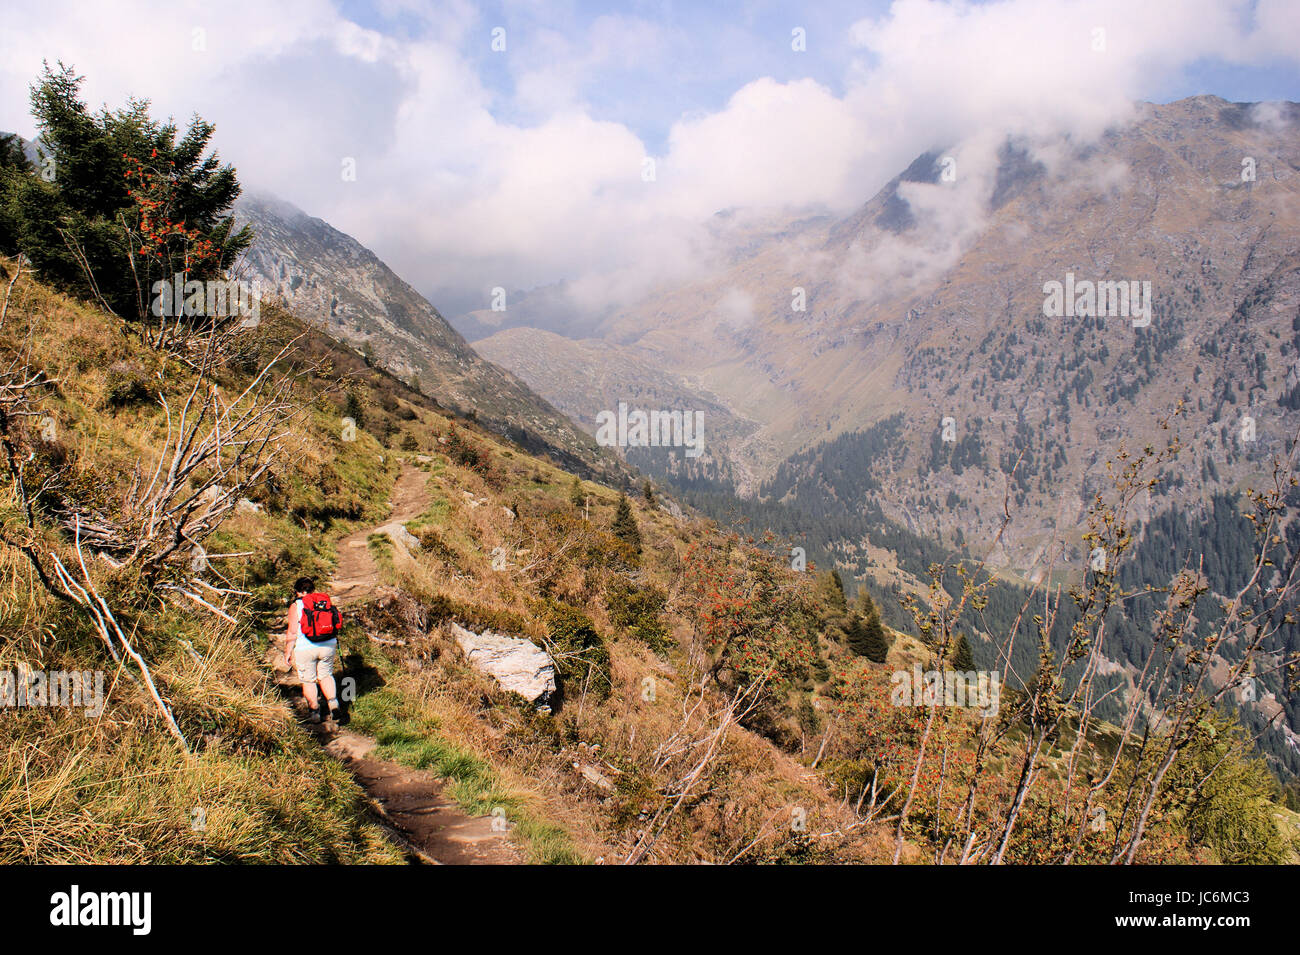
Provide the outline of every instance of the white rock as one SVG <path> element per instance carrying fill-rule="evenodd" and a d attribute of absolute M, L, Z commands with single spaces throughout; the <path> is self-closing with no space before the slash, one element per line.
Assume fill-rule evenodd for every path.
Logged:
<path fill-rule="evenodd" d="M 263 506 L 247 498 L 241 498 L 237 503 L 236 510 L 241 513 L 261 513 L 263 510 Z"/>
<path fill-rule="evenodd" d="M 420 550 L 420 542 L 399 522 L 392 522 L 376 529 L 375 533 L 385 534 L 397 545 L 409 552 L 414 552 Z"/>
<path fill-rule="evenodd" d="M 674 501 L 661 501 L 659 506 L 661 510 L 667 513 L 675 519 L 680 521 L 685 519 L 685 514 L 681 507 Z"/>
<path fill-rule="evenodd" d="M 518 694 L 531 702 L 541 705 L 547 704 L 557 689 L 554 663 L 547 653 L 528 640 L 497 633 L 490 630 L 477 634 L 454 623 L 449 624 L 450 630 L 470 664 L 480 671 L 492 677 L 505 689 Z"/>
<path fill-rule="evenodd" d="M 589 764 L 574 763 L 574 767 L 586 781 L 602 791 L 611 792 L 616 788 L 615 784 L 595 767 Z"/>

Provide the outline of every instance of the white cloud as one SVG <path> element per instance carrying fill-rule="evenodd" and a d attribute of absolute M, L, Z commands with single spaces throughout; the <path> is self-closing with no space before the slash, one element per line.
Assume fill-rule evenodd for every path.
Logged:
<path fill-rule="evenodd" d="M 754 317 L 754 303 L 751 295 L 743 290 L 735 288 L 728 288 L 715 304 L 715 308 L 725 325 L 734 331 L 740 331 L 752 324 Z"/>
<path fill-rule="evenodd" d="M 137 1 L 95 5 L 53 0 L 8 11 L 0 45 L 0 127 L 31 133 L 26 91 L 44 58 L 69 62 L 86 75 L 89 101 L 120 105 L 129 94 L 153 98 L 157 113 L 185 119 L 195 111 L 218 124 L 218 146 L 247 184 L 280 194 L 370 245 L 416 287 L 483 292 L 496 284 L 515 289 L 569 277 L 575 305 L 592 309 L 706 267 L 711 247 L 709 218 L 720 209 L 818 206 L 843 211 L 862 203 L 922 151 L 938 146 L 960 149 L 963 204 L 929 202 L 934 187 L 907 187 L 917 215 L 959 244 L 977 218 L 991 144 L 1010 131 L 1040 142 L 1060 132 L 1087 138 L 1127 114 L 1132 100 L 1207 57 L 1237 63 L 1294 58 L 1300 7 L 1286 0 L 1098 0 L 1005 0 L 983 3 L 900 0 L 881 16 L 846 26 L 859 52 L 839 92 L 810 79 L 777 82 L 760 68 L 715 112 L 684 108 L 656 162 L 655 182 L 641 180 L 646 144 L 620 119 L 596 118 L 583 96 L 631 63 L 663 71 L 700 65 L 675 62 L 673 27 L 641 17 L 607 15 L 582 26 L 568 6 L 557 8 L 553 27 L 533 29 L 526 44 L 512 27 L 507 54 L 487 53 L 491 24 L 466 0 L 429 6 L 405 0 L 382 0 L 381 9 L 408 26 L 386 35 L 352 22 L 329 0 L 160 4 Z M 551 11 L 507 5 L 507 10 L 539 24 Z M 357 182 L 340 180 L 342 157 L 357 159 Z M 731 35 L 725 20 L 718 25 L 719 58 L 735 56 L 721 39 Z M 916 255 L 940 258 L 952 248 L 925 246 Z M 204 30 L 205 51 L 193 50 L 194 30 Z M 1104 31 L 1103 49 L 1094 49 L 1096 28 Z"/>

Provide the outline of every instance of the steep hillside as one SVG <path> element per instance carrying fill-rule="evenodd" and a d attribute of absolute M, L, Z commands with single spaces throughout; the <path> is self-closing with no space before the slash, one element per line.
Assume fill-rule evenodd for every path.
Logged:
<path fill-rule="evenodd" d="M 543 383 L 558 407 L 563 407 L 576 425 L 595 435 L 600 412 L 617 412 L 620 402 L 632 409 L 660 409 L 699 412 L 705 452 L 696 459 L 651 448 L 625 448 L 621 451 L 630 463 L 666 475 L 681 486 L 700 476 L 741 483 L 732 470 L 733 462 L 743 460 L 737 449 L 758 429 L 756 423 L 738 418 L 717 399 L 664 368 L 663 356 L 641 354 L 637 348 L 598 340 L 577 340 L 539 329 L 517 327 L 504 330 L 474 342 L 475 349 L 490 360 L 511 361 L 517 374 L 525 381 Z"/>
<path fill-rule="evenodd" d="M 237 220 L 251 224 L 257 236 L 246 254 L 239 273 L 307 321 L 368 354 L 372 360 L 454 410 L 476 413 L 484 424 L 540 450 L 548 448 L 573 465 L 611 476 L 619 469 L 616 461 L 601 452 L 563 416 L 514 376 L 480 357 L 429 303 L 359 242 L 286 202 L 267 196 L 242 196 L 234 206 Z"/>
<path fill-rule="evenodd" d="M 0 343 L 5 359 L 19 354 L 42 383 L 21 397 L 40 413 L 25 418 L 5 391 L 6 502 L 1 516 L 0 671 L 106 671 L 103 718 L 63 707 L 26 706 L 6 717 L 6 786 L 0 789 L 0 856 L 10 861 L 399 861 L 358 785 L 300 729 L 262 658 L 278 636 L 288 581 L 305 572 L 327 580 L 341 540 L 354 530 L 382 523 L 399 469 L 416 467 L 428 507 L 405 526 L 413 541 L 372 538 L 370 548 L 386 584 L 348 603 L 340 677 L 352 680 L 351 727 L 380 741 L 377 757 L 434 772 L 465 811 L 506 820 L 521 858 L 539 862 L 613 860 L 634 852 L 650 861 L 725 860 L 743 851 L 765 857 L 867 859 L 871 851 L 858 840 L 789 841 L 796 833 L 764 823 L 793 800 L 833 829 L 842 809 L 799 765 L 799 725 L 782 693 L 763 704 L 767 727 L 792 753 L 737 724 L 724 692 L 701 677 L 677 643 L 688 631 L 688 610 L 665 608 L 667 594 L 682 587 L 681 555 L 703 540 L 730 547 L 711 527 L 639 501 L 631 504 L 642 543 L 634 547 L 609 531 L 620 493 L 575 477 L 445 410 L 272 305 L 228 357 L 199 376 L 176 357 L 141 347 L 114 318 L 50 292 L 6 262 L 2 285 L 11 286 Z M 130 555 L 138 477 L 175 450 L 166 430 L 195 389 L 239 396 L 274 356 L 275 432 L 262 477 L 250 483 L 237 472 L 213 485 L 214 458 L 199 466 L 173 499 L 205 502 L 181 520 L 186 546 L 147 569 Z M 448 630 L 451 622 L 517 634 L 549 648 L 559 663 L 561 696 L 545 716 L 468 665 Z M 69 599 L 53 568 L 68 570 L 105 610 L 99 618 Z M 693 733 L 713 742 L 706 765 L 665 753 Z M 681 773 L 702 790 L 687 811 L 664 814 Z M 116 651 L 94 628 L 98 618 L 122 638 Z M 113 662 L 128 645 L 148 666 Z M 212 433 L 200 420 L 195 442 Z"/>
<path fill-rule="evenodd" d="M 1022 739 L 1036 730 L 1023 698 L 1008 690 L 990 701 L 996 721 L 959 708 L 927 728 L 924 705 L 890 705 L 891 674 L 930 664 L 935 647 L 896 632 L 880 665 L 856 656 L 847 615 L 873 612 L 863 598 L 849 608 L 833 579 L 791 569 L 771 542 L 754 544 L 641 499 L 620 522 L 618 491 L 585 482 L 437 409 L 425 398 L 274 307 L 229 357 L 201 373 L 122 334 L 118 320 L 46 291 L 8 266 L 0 348 L 45 382 L 6 398 L 3 434 L 10 479 L 0 532 L 1 669 L 106 671 L 103 712 L 29 705 L 7 716 L 7 786 L 0 790 L 0 855 L 11 861 L 396 861 L 401 853 L 384 839 L 388 817 L 371 817 L 362 788 L 295 721 L 262 659 L 276 636 L 288 580 L 307 572 L 326 580 L 349 533 L 384 521 L 397 474 L 428 506 L 367 542 L 379 585 L 348 597 L 340 674 L 352 728 L 378 742 L 372 757 L 432 773 L 463 812 L 505 820 L 512 849 L 528 861 L 938 861 L 963 821 L 937 809 L 944 776 L 933 763 L 939 752 L 963 775 L 978 763 L 990 781 L 964 824 L 998 829 Z M 243 394 L 275 355 L 276 435 L 260 480 L 231 473 L 213 494 L 215 458 L 179 486 L 180 499 L 205 502 L 179 525 L 189 546 L 153 564 L 130 556 L 137 475 L 152 472 L 187 394 Z M 518 635 L 548 650 L 558 666 L 559 692 L 544 713 L 473 668 L 456 645 L 453 625 Z M 1267 786 L 1224 725 L 1187 748 L 1188 772 L 1205 759 L 1241 775 L 1198 811 L 1252 813 L 1273 826 Z M 1137 860 L 1170 861 L 1287 851 L 1279 834 L 1198 844 L 1175 811 L 1151 819 Z M 1070 731 L 1049 749 L 1038 799 L 1051 801 L 1068 775 L 1124 753 L 1118 729 L 1094 725 L 1091 755 L 1066 759 Z M 1037 799 L 1008 844 L 1006 861 L 1051 861 Z M 1109 832 L 1094 832 L 1070 856 L 1093 860 L 1112 852 Z M 914 759 L 928 767 L 908 796 L 912 823 L 896 823 Z M 1115 799 L 1144 760 L 1121 761 Z M 90 613 L 68 587 L 85 589 L 100 612 Z M 247 396 L 229 404 L 243 421 Z M 214 512 L 233 493 L 237 506 Z"/>

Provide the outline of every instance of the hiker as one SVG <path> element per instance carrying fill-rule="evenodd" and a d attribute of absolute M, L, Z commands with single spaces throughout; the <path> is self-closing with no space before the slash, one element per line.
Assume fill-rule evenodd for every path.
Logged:
<path fill-rule="evenodd" d="M 323 693 L 328 706 L 328 717 L 337 723 L 339 711 L 333 667 L 338 645 L 337 634 L 341 621 L 339 611 L 334 607 L 328 595 L 316 592 L 314 579 L 303 577 L 294 583 L 295 598 L 289 607 L 286 619 L 285 661 L 291 670 L 295 668 L 302 683 L 303 696 L 310 709 L 310 722 L 319 724 L 322 718 L 318 703 L 317 685 Z"/>

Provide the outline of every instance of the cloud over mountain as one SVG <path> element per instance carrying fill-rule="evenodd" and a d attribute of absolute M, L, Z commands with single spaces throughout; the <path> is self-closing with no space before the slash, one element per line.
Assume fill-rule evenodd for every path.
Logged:
<path fill-rule="evenodd" d="M 810 17 L 793 7 L 757 21 L 647 19 L 623 14 L 580 17 L 565 6 L 522 9 L 439 3 L 436 15 L 416 4 L 391 2 L 360 12 L 320 0 L 295 0 L 287 7 L 235 0 L 220 7 L 136 4 L 135 14 L 55 3 L 11 11 L 0 46 L 0 126 L 31 134 L 26 91 L 44 59 L 69 61 L 85 74 L 92 104 L 159 89 L 157 112 L 197 110 L 218 125 L 218 141 L 248 184 L 287 197 L 355 234 L 449 312 L 483 306 L 492 287 L 518 289 L 570 278 L 577 308 L 593 308 L 633 298 L 662 279 L 678 279 L 704 268 L 716 243 L 706 224 L 719 209 L 854 208 L 923 150 L 952 146 L 970 153 L 1008 133 L 1044 140 L 1062 132 L 1088 139 L 1129 114 L 1133 100 L 1186 90 L 1204 63 L 1253 64 L 1294 72 L 1300 8 L 1283 0 L 1156 0 L 1148 3 L 1006 0 L 986 4 L 901 0 L 868 16 L 836 7 L 807 32 L 807 52 L 791 50 L 791 31 Z M 734 88 L 662 89 L 664 75 L 694 77 L 711 64 Z M 925 187 L 909 187 L 903 196 L 925 216 Z M 740 30 L 763 37 L 751 48 L 733 41 Z M 504 51 L 491 48 L 497 28 L 504 30 Z M 962 165 L 973 176 L 988 156 Z M 355 163 L 355 182 L 344 177 L 347 161 Z"/>

